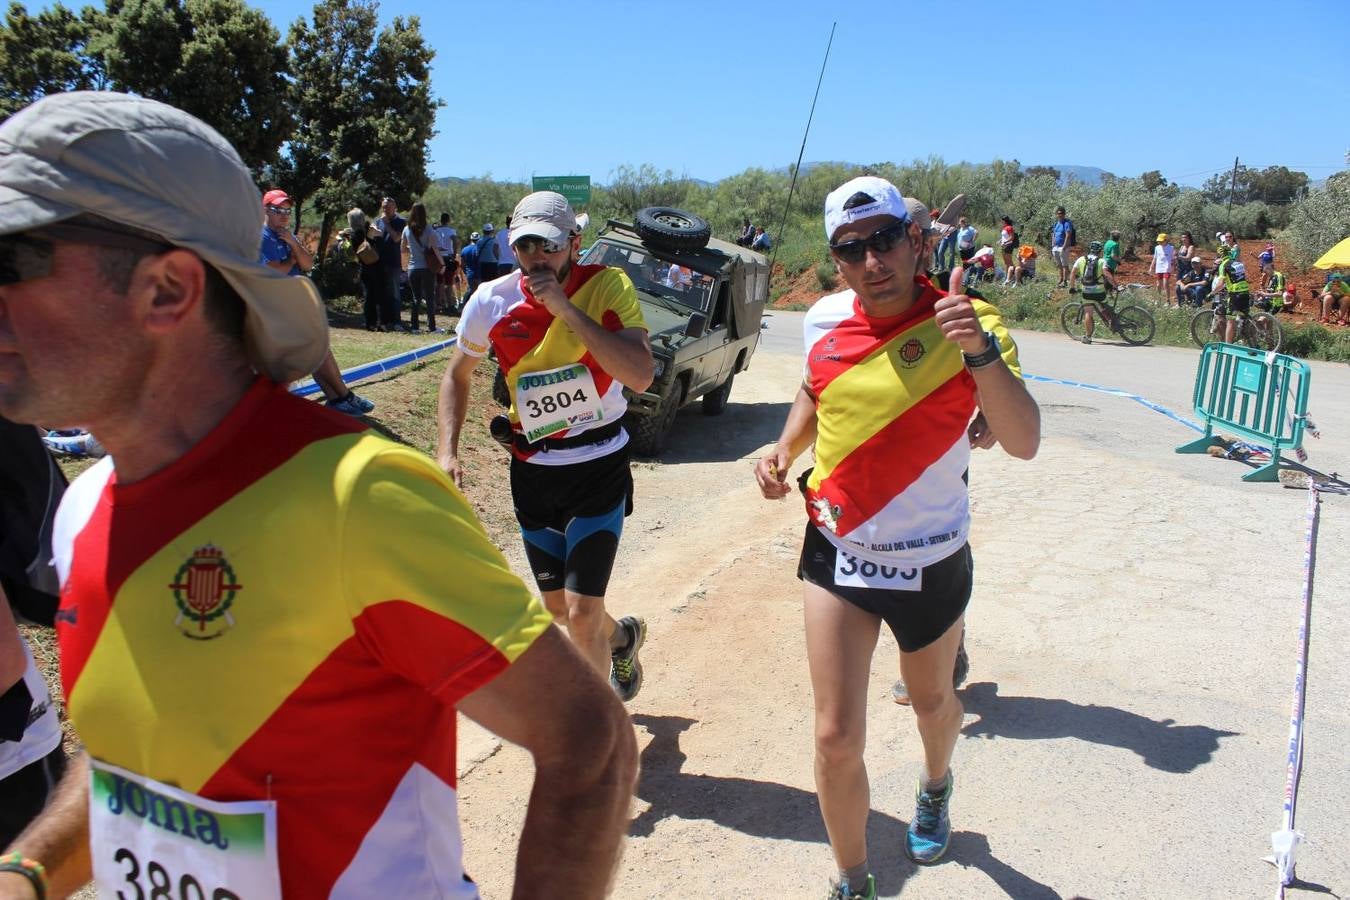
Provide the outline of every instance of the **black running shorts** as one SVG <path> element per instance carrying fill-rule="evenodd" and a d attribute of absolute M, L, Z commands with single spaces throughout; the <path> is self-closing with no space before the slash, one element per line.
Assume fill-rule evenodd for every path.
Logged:
<path fill-rule="evenodd" d="M 970 599 L 973 580 L 973 561 L 969 545 L 965 544 L 945 558 L 921 569 L 883 570 L 875 564 L 840 553 L 814 523 L 807 523 L 798 570 L 799 579 L 823 588 L 861 609 L 883 619 L 894 635 L 902 651 L 914 653 L 941 637 L 963 614 Z M 839 572 L 846 577 L 858 576 L 891 575 L 901 583 L 919 581 L 918 591 L 836 584 Z"/>
<path fill-rule="evenodd" d="M 516 517 L 522 532 L 527 559 L 541 592 L 565 589 L 582 595 L 604 597 L 626 516 L 631 514 L 633 488 L 627 446 L 600 458 L 566 466 L 535 465 L 512 457 L 510 478 Z"/>
<path fill-rule="evenodd" d="M 0 846 L 8 845 L 42 810 L 65 771 L 67 763 L 63 748 L 59 745 L 45 757 L 0 780 L 0 796 L 4 801 L 0 806 Z"/>

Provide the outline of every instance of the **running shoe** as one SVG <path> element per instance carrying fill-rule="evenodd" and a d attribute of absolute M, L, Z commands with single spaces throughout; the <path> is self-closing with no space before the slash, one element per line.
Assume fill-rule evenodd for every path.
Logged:
<path fill-rule="evenodd" d="M 963 633 L 954 665 L 953 682 L 953 688 L 958 689 L 963 685 L 968 676 L 969 670 L 969 659 L 964 644 L 964 633 Z M 892 694 L 894 702 L 901 705 L 910 706 L 910 699 L 903 680 L 897 680 L 893 686 Z"/>
<path fill-rule="evenodd" d="M 839 882 L 832 881 L 825 900 L 875 900 L 876 894 L 874 878 L 870 873 L 866 878 L 863 890 L 853 891 L 847 881 Z"/>
<path fill-rule="evenodd" d="M 633 700 L 642 688 L 643 672 L 638 653 L 646 638 L 646 624 L 644 619 L 632 616 L 625 616 L 618 621 L 618 625 L 623 628 L 628 638 L 627 646 L 622 649 L 613 649 L 610 682 L 617 695 L 625 702 Z"/>
<path fill-rule="evenodd" d="M 366 411 L 363 407 L 354 393 L 349 393 L 347 397 L 335 400 L 329 400 L 326 405 L 331 409 L 355 417 L 359 417 L 364 415 Z"/>
<path fill-rule="evenodd" d="M 944 788 L 939 792 L 933 793 L 927 790 L 921 780 L 917 788 L 916 811 L 905 836 L 904 850 L 907 857 L 916 864 L 926 865 L 938 862 L 946 852 L 950 842 L 949 803 L 953 788 L 953 773 L 949 770 Z"/>
<path fill-rule="evenodd" d="M 1082 338 L 1082 343 L 1089 345 L 1093 342 L 1092 341 L 1091 335 L 1085 334 Z"/>
<path fill-rule="evenodd" d="M 351 399 L 361 408 L 363 413 L 371 413 L 375 408 L 375 403 L 363 397 L 352 392 Z"/>

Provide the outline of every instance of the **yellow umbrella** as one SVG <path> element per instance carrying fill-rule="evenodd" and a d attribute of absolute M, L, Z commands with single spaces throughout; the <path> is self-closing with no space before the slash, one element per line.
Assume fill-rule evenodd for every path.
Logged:
<path fill-rule="evenodd" d="M 1324 269 L 1345 268 L 1350 267 L 1350 237 L 1341 241 L 1317 260 L 1314 264 L 1315 268 Z"/>

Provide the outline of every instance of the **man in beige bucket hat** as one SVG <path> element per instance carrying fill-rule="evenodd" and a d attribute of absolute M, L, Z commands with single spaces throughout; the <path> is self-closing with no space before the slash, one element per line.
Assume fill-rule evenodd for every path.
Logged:
<path fill-rule="evenodd" d="M 75 92 L 47 97 L 0 124 L 0 415 L 23 421 L 88 428 L 111 453 L 72 484 L 57 515 L 52 544 L 62 604 L 57 616 L 67 710 L 85 745 L 47 809 L 0 857 L 0 898 L 64 896 L 93 876 L 102 895 L 155 893 L 165 882 L 209 896 L 282 897 L 383 896 L 477 897 L 462 863 L 456 800 L 456 716 L 464 713 L 532 752 L 538 772 L 517 857 L 516 882 L 574 896 L 600 896 L 613 873 L 635 778 L 637 748 L 621 704 L 594 674 L 490 542 L 468 504 L 431 459 L 369 431 L 360 421 L 290 395 L 284 383 L 314 370 L 326 351 L 326 322 L 315 288 L 258 264 L 258 192 L 234 149 L 206 124 L 165 104 L 120 94 Z"/>

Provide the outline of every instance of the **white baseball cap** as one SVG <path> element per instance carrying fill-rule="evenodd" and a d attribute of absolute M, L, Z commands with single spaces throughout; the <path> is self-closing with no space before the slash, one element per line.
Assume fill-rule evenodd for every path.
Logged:
<path fill-rule="evenodd" d="M 825 228 L 827 240 L 833 241 L 835 233 L 839 228 L 855 221 L 877 215 L 891 215 L 902 221 L 910 222 L 910 216 L 904 199 L 900 191 L 887 180 L 874 176 L 860 176 L 852 179 L 829 193 L 825 202 Z"/>

